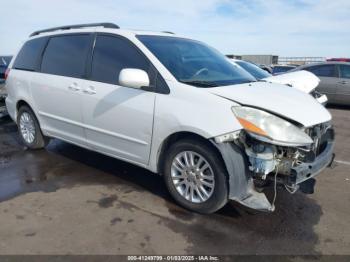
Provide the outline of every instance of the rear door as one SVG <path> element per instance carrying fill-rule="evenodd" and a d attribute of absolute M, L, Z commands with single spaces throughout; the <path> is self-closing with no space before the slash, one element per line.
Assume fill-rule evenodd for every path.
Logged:
<path fill-rule="evenodd" d="M 41 124 L 46 133 L 72 142 L 84 145 L 86 142 L 83 125 L 81 109 L 82 99 L 82 87 L 86 73 L 86 67 L 88 55 L 91 50 L 93 37 L 92 34 L 68 34 L 51 37 L 48 42 L 42 58 L 40 73 L 34 73 L 31 86 L 32 95 L 36 105 L 38 113 L 41 119 Z"/>
<path fill-rule="evenodd" d="M 330 103 L 336 102 L 338 100 L 337 89 L 337 83 L 339 79 L 337 70 L 336 65 L 332 64 L 327 64 L 329 65 L 319 65 L 311 66 L 303 69 L 313 73 L 321 79 L 320 83 L 316 89 L 322 94 L 326 94 Z"/>
<path fill-rule="evenodd" d="M 138 48 L 125 38 L 112 35 L 98 34 L 96 38 L 91 65 L 91 71 L 90 80 L 85 86 L 83 98 L 83 114 L 86 130 L 86 135 L 89 146 L 99 151 L 119 158 L 146 165 L 148 163 L 152 136 L 154 106 L 155 102 L 156 94 L 153 92 L 121 86 L 118 81 L 120 71 L 125 68 L 137 68 L 151 73 L 151 64 Z M 154 84 L 154 77 L 149 73 L 151 85 Z"/>
<path fill-rule="evenodd" d="M 337 90 L 338 98 L 338 102 L 342 104 L 350 105 L 350 64 L 348 65 L 344 64 L 340 64 L 338 65 L 339 71 L 339 75 L 340 77 L 337 83 Z"/>

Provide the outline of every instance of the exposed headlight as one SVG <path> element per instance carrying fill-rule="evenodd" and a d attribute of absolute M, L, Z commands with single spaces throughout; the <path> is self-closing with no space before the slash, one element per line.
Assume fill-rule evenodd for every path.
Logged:
<path fill-rule="evenodd" d="M 307 134 L 297 127 L 289 122 L 272 114 L 268 113 L 264 111 L 253 108 L 247 107 L 233 107 L 232 109 L 238 120 L 243 127 L 249 134 L 258 139 L 266 142 L 279 145 L 290 146 L 302 146 L 311 144 L 313 141 Z"/>

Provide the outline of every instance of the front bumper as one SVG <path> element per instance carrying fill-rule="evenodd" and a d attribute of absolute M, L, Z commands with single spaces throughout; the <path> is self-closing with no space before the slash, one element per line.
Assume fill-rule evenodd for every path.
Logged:
<path fill-rule="evenodd" d="M 314 177 L 320 173 L 327 167 L 331 165 L 334 159 L 335 155 L 333 152 L 334 148 L 334 142 L 332 141 L 328 141 L 326 146 L 324 150 L 313 162 L 309 163 L 303 163 L 291 169 L 291 174 L 289 177 L 288 183 L 290 186 L 295 185 L 297 185 L 305 181 Z"/>
<path fill-rule="evenodd" d="M 289 186 L 295 186 L 300 184 L 316 176 L 322 172 L 326 167 L 331 166 L 335 156 L 334 151 L 334 129 L 329 129 L 323 137 L 324 139 L 322 143 L 322 150 L 312 162 L 305 162 L 291 168 L 291 172 L 286 183 Z"/>
<path fill-rule="evenodd" d="M 273 211 L 274 207 L 273 203 L 270 203 L 265 194 L 256 190 L 255 185 L 257 177 L 248 169 L 249 165 L 249 161 L 248 157 L 245 153 L 243 148 L 233 143 L 216 143 L 212 141 L 213 143 L 220 151 L 226 166 L 229 176 L 229 199 L 234 200 L 250 208 L 263 211 Z M 281 185 L 284 185 L 291 189 L 296 190 L 300 188 L 304 193 L 313 191 L 314 181 L 312 178 L 321 173 L 324 169 L 332 164 L 334 157 L 334 130 L 330 128 L 319 138 L 321 139 L 317 142 L 318 146 L 309 151 L 310 155 L 305 155 L 305 162 L 300 163 L 297 165 L 289 168 L 287 173 L 278 173 L 276 182 Z M 266 178 L 275 182 L 275 177 L 271 171 L 268 177 Z"/>

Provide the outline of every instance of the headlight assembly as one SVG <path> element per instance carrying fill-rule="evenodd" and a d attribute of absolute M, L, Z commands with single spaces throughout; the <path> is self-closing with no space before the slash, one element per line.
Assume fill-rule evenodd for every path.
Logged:
<path fill-rule="evenodd" d="M 268 113 L 264 111 L 249 107 L 233 107 L 232 110 L 236 116 L 238 120 L 245 130 L 247 132 L 252 136 L 262 141 L 274 144 L 286 146 L 304 146 L 313 143 L 313 141 L 307 134 L 297 127 L 289 122 L 272 114 Z"/>

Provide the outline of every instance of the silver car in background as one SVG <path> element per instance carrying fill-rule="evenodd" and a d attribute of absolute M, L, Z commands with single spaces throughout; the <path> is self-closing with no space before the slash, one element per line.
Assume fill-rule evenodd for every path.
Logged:
<path fill-rule="evenodd" d="M 326 62 L 320 63 L 311 64 L 300 66 L 291 71 L 295 71 L 304 70 L 311 72 L 321 79 L 320 83 L 316 89 L 319 92 L 327 95 L 329 104 L 333 104 L 346 105 L 350 105 L 350 63 L 346 62 Z"/>

